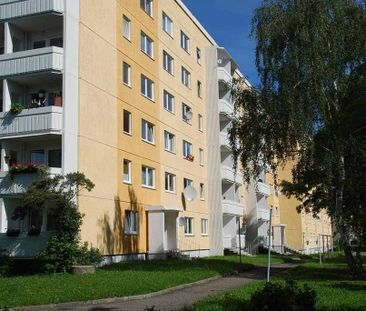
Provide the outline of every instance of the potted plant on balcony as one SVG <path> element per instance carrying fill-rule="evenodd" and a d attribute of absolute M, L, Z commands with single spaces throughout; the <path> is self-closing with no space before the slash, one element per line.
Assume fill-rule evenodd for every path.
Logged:
<path fill-rule="evenodd" d="M 6 233 L 8 237 L 15 237 L 19 236 L 20 232 L 20 229 L 8 228 Z"/>
<path fill-rule="evenodd" d="M 194 161 L 194 156 L 192 155 L 188 155 L 185 159 L 192 162 Z"/>
<path fill-rule="evenodd" d="M 11 107 L 10 112 L 15 115 L 19 114 L 20 113 L 21 113 L 24 108 L 24 107 L 21 103 L 17 102 L 13 103 L 11 103 Z"/>
<path fill-rule="evenodd" d="M 37 173 L 41 175 L 45 175 L 47 172 L 47 166 L 43 164 L 31 163 L 16 163 L 12 164 L 9 170 L 10 178 L 13 179 L 15 174 L 28 174 Z"/>

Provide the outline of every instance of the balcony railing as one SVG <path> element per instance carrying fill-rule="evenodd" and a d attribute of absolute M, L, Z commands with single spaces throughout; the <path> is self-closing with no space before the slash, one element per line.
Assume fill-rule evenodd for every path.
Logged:
<path fill-rule="evenodd" d="M 12 53 L 8 54 L 4 54 L 0 56 L 0 78 L 5 78 L 10 76 L 30 74 L 41 72 L 57 72 L 61 73 L 63 69 L 63 48 L 57 47 L 52 46 L 43 48 Z"/>
<path fill-rule="evenodd" d="M 7 20 L 40 14 L 43 14 L 48 12 L 51 13 L 62 14 L 64 11 L 64 0 L 28 0 L 26 1 L 18 1 L 0 5 L 0 21 L 2 22 Z"/>
<path fill-rule="evenodd" d="M 226 100 L 222 99 L 220 99 L 219 102 L 219 110 L 220 114 L 222 114 L 226 115 L 226 116 L 231 118 L 233 116 L 234 112 L 234 108 L 232 104 Z"/>
<path fill-rule="evenodd" d="M 257 209 L 257 216 L 258 220 L 265 221 L 269 221 L 270 215 L 270 213 L 268 209 L 264 209 L 261 208 Z"/>
<path fill-rule="evenodd" d="M 243 182 L 243 177 L 241 173 L 237 172 L 235 174 L 235 171 L 231 168 L 226 166 L 222 166 L 221 169 L 221 173 L 222 179 L 228 181 L 232 183 L 242 184 Z"/>
<path fill-rule="evenodd" d="M 29 109 L 25 109 L 17 115 L 14 115 L 10 112 L 0 113 L 0 139 L 6 139 L 20 137 L 24 137 L 43 134 L 61 134 L 62 128 L 62 107 L 50 106 L 46 107 Z"/>
<path fill-rule="evenodd" d="M 16 174 L 11 177 L 8 171 L 0 171 L 0 197 L 15 197 L 20 195 L 24 193 L 32 182 L 40 178 L 40 174 L 34 173 Z M 60 174 L 62 169 L 58 168 L 50 168 L 48 172 L 52 175 Z"/>
<path fill-rule="evenodd" d="M 225 68 L 226 67 L 219 67 L 218 66 L 217 71 L 218 80 L 221 80 L 227 83 L 231 83 L 233 79 L 231 75 Z"/>
<path fill-rule="evenodd" d="M 220 146 L 224 146 L 229 149 L 231 150 L 231 147 L 228 135 L 228 133 L 227 133 L 223 132 L 225 133 L 220 133 Z"/>
<path fill-rule="evenodd" d="M 267 196 L 267 197 L 271 195 L 271 190 L 270 186 L 262 182 L 257 182 L 256 190 L 260 195 Z"/>
<path fill-rule="evenodd" d="M 229 200 L 224 199 L 222 202 L 222 208 L 223 214 L 226 214 L 236 216 L 242 216 L 244 212 L 244 207 L 241 203 Z"/>

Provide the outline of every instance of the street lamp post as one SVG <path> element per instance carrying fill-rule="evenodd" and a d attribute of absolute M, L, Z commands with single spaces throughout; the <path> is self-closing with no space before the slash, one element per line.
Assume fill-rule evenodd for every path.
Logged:
<path fill-rule="evenodd" d="M 270 277 L 271 259 L 271 254 L 272 238 L 271 240 L 272 232 L 272 208 L 268 211 L 270 212 L 269 216 L 269 221 L 268 238 L 269 242 L 268 249 L 268 259 L 267 276 L 267 283 L 271 282 L 270 281 Z"/>

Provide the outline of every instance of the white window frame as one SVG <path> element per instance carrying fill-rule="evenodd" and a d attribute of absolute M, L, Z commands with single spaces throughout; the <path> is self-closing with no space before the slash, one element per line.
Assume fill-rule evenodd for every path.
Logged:
<path fill-rule="evenodd" d="M 184 189 L 188 186 L 193 186 L 193 180 L 187 178 L 183 178 L 183 189 Z"/>
<path fill-rule="evenodd" d="M 181 80 L 182 84 L 186 86 L 186 87 L 190 89 L 191 87 L 191 74 L 186 68 L 182 66 L 181 73 Z"/>
<path fill-rule="evenodd" d="M 173 153 L 175 153 L 175 135 L 167 131 L 164 131 L 164 150 Z"/>
<path fill-rule="evenodd" d="M 201 49 L 197 47 L 196 50 L 196 59 L 198 64 L 201 65 L 202 54 Z"/>
<path fill-rule="evenodd" d="M 163 69 L 169 73 L 169 74 L 173 75 L 174 73 L 174 58 L 168 53 L 164 50 L 163 51 Z"/>
<path fill-rule="evenodd" d="M 123 35 L 127 40 L 131 41 L 131 21 L 127 16 L 123 15 L 123 20 L 122 24 L 123 30 Z"/>
<path fill-rule="evenodd" d="M 163 103 L 164 109 L 174 114 L 175 112 L 175 98 L 172 94 L 165 90 L 163 90 Z M 171 109 L 169 109 L 169 106 L 171 106 Z"/>
<path fill-rule="evenodd" d="M 189 156 L 193 155 L 193 147 L 192 143 L 189 142 L 185 140 L 183 140 L 183 157 L 186 158 Z"/>
<path fill-rule="evenodd" d="M 200 114 L 198 114 L 198 127 L 199 131 L 203 132 L 203 116 Z"/>
<path fill-rule="evenodd" d="M 185 217 L 184 228 L 184 232 L 186 236 L 193 236 L 194 234 L 194 218 L 192 217 Z"/>
<path fill-rule="evenodd" d="M 168 172 L 165 172 L 164 179 L 165 187 L 165 191 L 169 193 L 176 193 L 176 175 L 173 174 Z"/>
<path fill-rule="evenodd" d="M 125 213 L 125 229 L 124 233 L 128 235 L 138 235 L 139 229 L 139 213 L 135 211 L 130 210 L 126 210 Z"/>
<path fill-rule="evenodd" d="M 182 31 L 181 30 L 180 37 L 181 48 L 187 52 L 188 53 L 190 53 L 190 38 Z"/>
<path fill-rule="evenodd" d="M 122 80 L 124 85 L 131 87 L 131 67 L 128 63 L 124 62 L 123 61 Z M 124 75 L 127 73 L 127 76 Z M 124 70 L 128 69 L 127 70 L 127 71 Z M 126 79 L 127 77 L 127 81 Z"/>
<path fill-rule="evenodd" d="M 205 163 L 204 158 L 204 150 L 201 148 L 199 148 L 199 164 L 202 166 L 204 166 L 204 161 Z"/>
<path fill-rule="evenodd" d="M 154 57 L 154 42 L 147 34 L 142 31 L 141 32 L 140 42 L 141 46 L 140 47 L 142 52 L 148 56 L 153 59 Z M 149 52 L 149 48 L 150 46 L 150 50 Z"/>
<path fill-rule="evenodd" d="M 130 184 L 132 183 L 132 162 L 130 160 L 126 159 L 124 159 L 123 162 L 123 183 Z M 128 171 L 127 175 L 128 174 L 127 179 L 126 177 L 125 170 L 124 172 L 125 166 L 125 162 L 127 165 Z"/>
<path fill-rule="evenodd" d="M 201 235 L 203 236 L 207 236 L 208 234 L 208 219 L 201 218 Z"/>
<path fill-rule="evenodd" d="M 152 123 L 144 119 L 142 119 L 141 122 L 141 139 L 145 142 L 149 143 L 150 144 L 155 144 L 155 125 Z M 149 140 L 150 132 L 151 130 L 151 136 L 152 140 Z"/>
<path fill-rule="evenodd" d="M 200 98 L 202 98 L 202 82 L 198 80 L 197 81 L 197 96 Z"/>
<path fill-rule="evenodd" d="M 193 117 L 192 108 L 184 103 L 182 103 L 182 120 L 187 123 L 191 125 Z M 189 114 L 189 112 L 191 116 L 192 117 L 188 118 Z"/>
<path fill-rule="evenodd" d="M 169 36 L 173 38 L 174 36 L 174 24 L 172 19 L 164 12 L 162 12 L 162 28 Z M 170 28 L 170 32 L 169 30 Z"/>
<path fill-rule="evenodd" d="M 148 166 L 142 165 L 141 176 L 141 183 L 143 188 L 155 189 L 155 168 L 150 167 Z M 145 172 L 146 180 L 147 181 L 149 181 L 149 179 L 148 175 L 151 174 L 152 174 L 152 185 L 147 184 L 149 183 L 144 183 L 143 173 Z"/>
<path fill-rule="evenodd" d="M 128 112 L 130 111 L 124 109 L 123 112 L 123 132 L 126 134 L 131 135 L 132 133 L 132 116 L 131 112 Z M 128 115 L 128 119 L 129 125 L 128 123 L 129 131 L 125 131 L 125 115 Z"/>
<path fill-rule="evenodd" d="M 150 79 L 144 75 L 142 73 L 141 78 L 141 92 L 142 96 L 143 96 L 153 101 L 154 99 L 154 82 Z M 149 86 L 151 89 L 151 98 L 149 95 L 149 91 L 148 93 Z"/>
<path fill-rule="evenodd" d="M 203 201 L 205 200 L 205 185 L 204 183 L 200 183 L 200 189 L 199 187 L 200 191 L 200 200 Z"/>
<path fill-rule="evenodd" d="M 151 17 L 153 17 L 153 0 L 140 0 L 140 6 L 146 13 L 147 14 Z"/>

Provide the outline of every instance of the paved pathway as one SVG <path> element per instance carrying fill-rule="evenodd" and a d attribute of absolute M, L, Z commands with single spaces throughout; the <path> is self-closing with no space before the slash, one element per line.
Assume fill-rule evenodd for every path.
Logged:
<path fill-rule="evenodd" d="M 164 290 L 160 292 L 146 295 L 132 297 L 104 299 L 95 301 L 66 303 L 54 305 L 19 308 L 9 309 L 12 311 L 43 311 L 47 310 L 58 311 L 67 311 L 71 310 L 82 311 L 144 311 L 146 307 L 151 307 L 155 306 L 155 311 L 171 311 L 180 310 L 185 307 L 189 306 L 202 299 L 228 291 L 239 288 L 249 283 L 259 280 L 264 279 L 266 275 L 266 267 L 258 267 L 252 270 L 232 276 L 216 278 L 210 280 L 196 283 L 190 286 L 180 286 L 176 288 Z M 297 264 L 281 264 L 272 266 L 272 272 L 277 273 L 280 271 L 297 266 Z"/>

